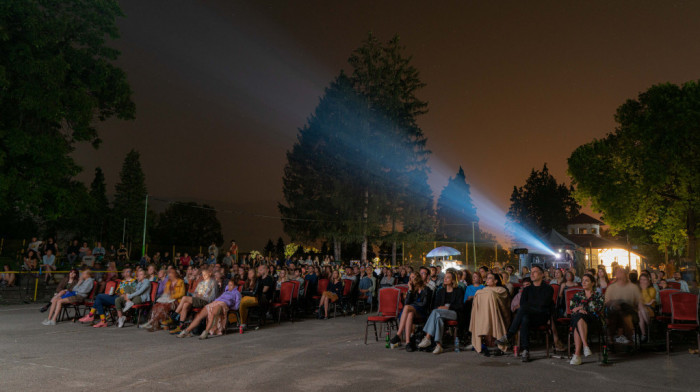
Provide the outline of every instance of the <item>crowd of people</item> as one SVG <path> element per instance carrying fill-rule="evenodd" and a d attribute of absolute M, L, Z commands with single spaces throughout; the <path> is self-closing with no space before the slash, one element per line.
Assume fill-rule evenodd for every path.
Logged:
<path fill-rule="evenodd" d="M 472 342 L 466 347 L 485 355 L 501 355 L 516 345 L 523 361 L 530 361 L 530 335 L 533 330 L 540 330 L 552 336 L 555 350 L 562 351 L 567 348 L 559 338 L 558 327 L 572 330 L 575 349 L 570 364 L 579 366 L 584 358 L 593 354 L 589 344 L 589 330 L 597 328 L 606 336 L 608 342 L 627 345 L 638 338 L 641 343 L 648 341 L 651 322 L 658 311 L 660 291 L 668 288 L 668 282 L 677 282 L 681 291 L 692 291 L 676 271 L 672 279 L 666 280 L 662 271 L 629 271 L 621 267 L 615 268 L 611 280 L 604 268 L 587 270 L 579 277 L 574 268 L 561 270 L 534 265 L 517 274 L 511 265 L 501 269 L 482 266 L 475 272 L 449 269 L 443 273 L 440 267 L 420 267 L 418 271 L 400 268 L 393 283 L 407 286 L 397 332 L 389 341 L 392 348 L 405 344 L 407 351 L 431 351 L 435 354 L 442 353 L 446 324 L 457 321 L 455 345 L 461 340 Z M 392 278 L 391 272 L 383 273 L 381 287 L 390 287 L 386 277 Z M 565 294 L 573 289 L 570 295 Z"/>
<path fill-rule="evenodd" d="M 591 355 L 588 336 L 591 328 L 605 328 L 609 343 L 628 344 L 638 335 L 642 343 L 648 339 L 650 326 L 660 304 L 659 293 L 675 282 L 682 291 L 695 290 L 676 273 L 667 280 L 663 271 L 628 271 L 623 268 L 614 269 L 611 279 L 604 267 L 585 271 L 580 277 L 575 269 L 545 269 L 537 265 L 517 271 L 510 264 L 503 268 L 482 266 L 475 271 L 449 269 L 443 272 L 440 265 L 415 268 L 409 266 L 379 267 L 371 263 L 342 265 L 331 258 L 292 258 L 285 260 L 261 257 L 238 259 L 234 240 L 228 251 L 220 256 L 215 243 L 208 248 L 209 256 L 182 254 L 145 256 L 137 263 L 120 260 L 119 249 L 112 255 L 99 244 L 91 250 L 85 245 L 68 251 L 81 263 L 61 280 L 52 299 L 40 311 L 49 313 L 43 325 L 55 325 L 64 307 L 83 303 L 93 291 L 97 293 L 79 321 L 100 329 L 108 326 L 111 313 L 115 326 L 121 328 L 129 320 L 138 318 L 130 310 L 136 305 L 149 303 L 148 312 L 140 326 L 151 332 L 164 329 L 179 337 L 198 335 L 203 339 L 224 333 L 231 312 L 241 331 L 247 330 L 253 309 L 259 325 L 272 316 L 271 308 L 285 282 L 298 281 L 298 312 L 312 314 L 320 320 L 329 319 L 332 305 L 341 305 L 341 312 L 355 312 L 372 308 L 377 302 L 379 289 L 403 286 L 401 301 L 404 306 L 397 320 L 398 331 L 389 341 L 392 348 L 405 344 L 407 351 L 429 351 L 438 354 L 444 351 L 445 324 L 456 321 L 454 336 L 482 355 L 500 355 L 516 345 L 523 360 L 530 360 L 530 332 L 538 328 L 551 335 L 557 352 L 567 349 L 558 335 L 557 325 L 573 329 L 575 349 L 571 365 L 581 364 L 583 358 Z M 25 265 L 32 269 L 38 257 L 55 256 L 60 252 L 50 238 L 44 245 L 38 248 L 33 240 L 25 256 Z M 567 297 L 567 292 L 573 288 L 576 294 Z M 106 262 L 106 269 L 102 272 L 101 262 Z M 563 318 L 571 324 L 560 325 Z"/>

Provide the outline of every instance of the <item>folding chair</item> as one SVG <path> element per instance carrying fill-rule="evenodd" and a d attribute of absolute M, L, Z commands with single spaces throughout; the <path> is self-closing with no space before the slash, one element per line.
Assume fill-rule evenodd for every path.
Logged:
<path fill-rule="evenodd" d="M 281 316 L 283 308 L 287 308 L 291 320 L 291 307 L 293 298 L 293 294 L 297 286 L 293 282 L 289 281 L 281 284 L 280 292 L 277 301 L 271 304 L 272 309 L 276 309 L 278 313 L 278 324 L 281 323 Z"/>
<path fill-rule="evenodd" d="M 141 314 L 150 311 L 152 304 L 155 299 L 157 295 L 158 286 L 159 286 L 158 282 L 151 282 L 150 301 L 145 302 L 138 304 L 133 305 L 130 310 L 134 310 L 137 314 L 137 318 L 136 323 L 137 327 L 140 326 Z"/>
<path fill-rule="evenodd" d="M 76 322 L 82 315 L 80 311 L 80 307 L 85 305 L 88 300 L 91 304 L 93 302 L 99 285 L 95 282 L 93 282 L 93 286 L 91 291 L 87 297 L 83 301 L 76 303 L 71 303 L 64 305 L 58 319 L 59 322 L 70 318 L 68 310 L 69 308 L 73 310 L 73 322 Z"/>
<path fill-rule="evenodd" d="M 350 297 L 352 286 L 354 282 L 352 279 L 343 279 L 343 291 L 342 295 L 336 302 L 332 304 L 333 306 L 333 311 L 334 319 L 336 316 L 336 311 L 339 303 L 343 307 L 343 317 L 348 313 L 345 309 L 346 306 L 349 306 L 350 302 Z"/>
<path fill-rule="evenodd" d="M 376 324 L 380 323 L 387 327 L 387 334 L 390 336 L 393 323 L 398 331 L 398 324 L 396 318 L 398 314 L 398 308 L 400 301 L 400 290 L 395 288 L 384 288 L 379 290 L 379 299 L 378 312 L 376 316 L 368 316 L 365 331 L 365 344 L 367 344 L 368 329 L 370 325 L 374 327 L 375 339 L 379 342 L 379 336 L 383 327 L 382 327 L 378 336 Z"/>
<path fill-rule="evenodd" d="M 668 287 L 672 289 L 679 290 L 681 290 L 681 286 L 682 287 L 680 282 L 668 281 L 667 280 Z"/>
<path fill-rule="evenodd" d="M 322 293 L 326 291 L 329 283 L 329 279 L 320 279 L 318 280 L 317 289 L 317 293 L 311 297 L 313 301 L 320 301 L 320 300 Z"/>
<path fill-rule="evenodd" d="M 670 355 L 670 332 L 674 331 L 679 332 L 695 332 L 697 337 L 698 347 L 700 351 L 700 320 L 698 317 L 698 308 L 700 305 L 700 296 L 689 293 L 678 292 L 670 295 L 671 305 L 671 320 L 667 327 L 666 336 L 667 355 Z"/>

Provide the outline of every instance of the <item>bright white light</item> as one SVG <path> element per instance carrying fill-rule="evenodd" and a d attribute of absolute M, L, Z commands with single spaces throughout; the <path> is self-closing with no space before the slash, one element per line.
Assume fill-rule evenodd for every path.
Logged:
<path fill-rule="evenodd" d="M 556 253 L 558 254 L 555 254 L 555 258 L 557 259 L 561 259 L 561 257 L 562 257 L 560 253 Z"/>

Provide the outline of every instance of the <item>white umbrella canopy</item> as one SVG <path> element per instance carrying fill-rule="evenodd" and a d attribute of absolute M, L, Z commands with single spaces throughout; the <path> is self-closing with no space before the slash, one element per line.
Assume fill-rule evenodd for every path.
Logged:
<path fill-rule="evenodd" d="M 453 248 L 445 246 L 440 246 L 430 251 L 426 256 L 429 257 L 443 257 L 459 255 L 461 254 L 461 252 Z"/>

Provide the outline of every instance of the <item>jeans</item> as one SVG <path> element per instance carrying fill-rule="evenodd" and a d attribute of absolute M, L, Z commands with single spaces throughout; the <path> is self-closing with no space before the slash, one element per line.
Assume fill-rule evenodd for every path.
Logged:
<path fill-rule="evenodd" d="M 523 308 L 520 308 L 517 312 L 515 317 L 507 333 L 508 338 L 512 338 L 519 330 L 520 334 L 520 350 L 529 350 L 529 328 L 540 326 L 546 324 L 550 319 L 550 314 L 544 313 L 538 313 L 530 312 Z"/>
<path fill-rule="evenodd" d="M 69 254 L 67 257 L 67 258 L 69 262 L 70 266 L 73 266 L 78 257 L 77 255 L 73 254 Z"/>
<path fill-rule="evenodd" d="M 104 305 L 114 305 L 117 297 L 115 294 L 111 296 L 107 294 L 99 294 L 95 299 L 93 308 L 94 307 L 98 315 L 104 315 Z"/>
<path fill-rule="evenodd" d="M 429 317 L 424 326 L 423 331 L 433 337 L 435 342 L 440 343 L 441 341 L 444 330 L 444 323 L 443 319 L 450 320 L 457 320 L 457 314 L 455 311 L 444 309 L 436 309 L 431 312 Z"/>

